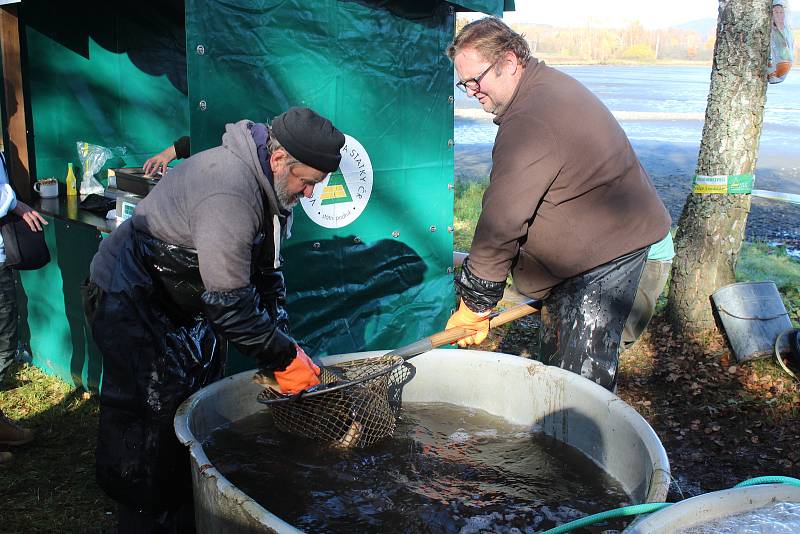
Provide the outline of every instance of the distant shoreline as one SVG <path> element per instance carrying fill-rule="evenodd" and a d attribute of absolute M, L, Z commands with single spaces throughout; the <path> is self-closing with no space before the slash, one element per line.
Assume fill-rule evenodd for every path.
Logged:
<path fill-rule="evenodd" d="M 543 61 L 547 64 L 553 66 L 626 66 L 649 67 L 698 67 L 711 68 L 713 62 L 709 61 L 669 60 L 644 61 L 626 60 L 609 60 L 605 61 L 593 60 L 585 60 L 578 58 L 536 56 L 538 60 Z"/>
<path fill-rule="evenodd" d="M 665 112 L 623 111 L 611 110 L 611 112 L 618 121 L 633 120 L 690 120 L 705 121 L 705 113 L 679 112 Z M 454 117 L 462 119 L 490 121 L 494 119 L 494 115 L 486 112 L 481 108 L 471 107 L 459 107 L 454 109 Z"/>

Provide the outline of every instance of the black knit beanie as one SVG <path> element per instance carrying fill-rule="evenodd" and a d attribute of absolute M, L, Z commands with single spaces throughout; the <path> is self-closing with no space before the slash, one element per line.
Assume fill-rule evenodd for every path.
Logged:
<path fill-rule="evenodd" d="M 300 107 L 293 107 L 275 118 L 272 123 L 272 131 L 278 141 L 288 152 L 292 156 L 302 163 L 324 172 L 333 172 L 337 170 L 341 159 L 340 151 L 345 142 L 344 136 L 330 121 L 308 108 Z"/>

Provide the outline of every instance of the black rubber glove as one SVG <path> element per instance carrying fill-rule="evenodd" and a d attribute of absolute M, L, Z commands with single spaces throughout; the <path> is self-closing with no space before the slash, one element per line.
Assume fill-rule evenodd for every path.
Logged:
<path fill-rule="evenodd" d="M 227 339 L 241 352 L 256 359 L 265 371 L 283 370 L 297 355 L 295 341 L 280 330 L 260 301 L 260 297 L 255 287 L 249 286 L 244 288 L 222 292 L 204 292 L 202 296 L 206 314 L 217 333 Z"/>
<path fill-rule="evenodd" d="M 482 313 L 493 309 L 502 298 L 505 288 L 505 281 L 501 282 L 496 282 L 487 280 L 480 278 L 473 274 L 469 267 L 469 258 L 466 258 L 463 263 L 459 277 L 455 280 L 456 290 L 466 306 L 472 311 L 476 313 Z"/>
<path fill-rule="evenodd" d="M 291 332 L 288 314 L 285 308 L 286 302 L 286 292 L 283 274 L 280 270 L 272 269 L 256 269 L 251 279 L 257 290 L 263 305 L 268 308 L 270 314 L 281 331 L 290 336 Z"/>
<path fill-rule="evenodd" d="M 190 144 L 191 144 L 189 136 L 182 136 L 173 143 L 173 146 L 175 150 L 176 159 L 185 159 L 191 156 Z"/>

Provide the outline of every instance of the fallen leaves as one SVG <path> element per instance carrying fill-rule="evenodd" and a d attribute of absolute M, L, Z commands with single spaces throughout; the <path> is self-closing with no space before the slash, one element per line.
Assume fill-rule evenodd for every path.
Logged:
<path fill-rule="evenodd" d="M 619 395 L 642 414 L 656 431 L 669 455 L 673 477 L 682 481 L 683 489 L 696 486 L 704 492 L 727 488 L 747 478 L 765 474 L 800 477 L 800 436 L 792 435 L 800 426 L 800 387 L 783 377 L 771 361 L 737 363 L 728 350 L 721 335 L 710 335 L 704 341 L 682 339 L 658 318 L 645 336 L 621 358 Z"/>

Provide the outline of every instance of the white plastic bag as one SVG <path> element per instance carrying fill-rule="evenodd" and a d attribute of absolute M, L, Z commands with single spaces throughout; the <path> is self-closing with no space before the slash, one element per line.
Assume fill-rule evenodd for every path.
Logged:
<path fill-rule="evenodd" d="M 77 141 L 77 149 L 83 171 L 79 191 L 80 195 L 94 194 L 103 194 L 104 190 L 103 186 L 93 176 L 100 171 L 107 160 L 113 156 L 115 152 L 120 155 L 124 155 L 127 150 L 123 147 L 118 147 L 113 150 L 105 147 L 88 143 L 81 141 Z"/>
<path fill-rule="evenodd" d="M 791 18 L 788 4 L 788 0 L 773 0 L 770 48 L 770 55 L 768 69 L 768 80 L 771 84 L 783 82 L 793 64 L 793 57 L 794 51 L 792 30 L 790 22 Z"/>

